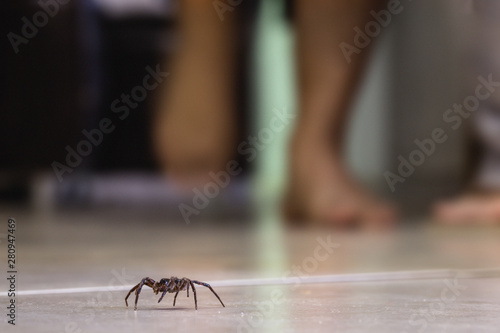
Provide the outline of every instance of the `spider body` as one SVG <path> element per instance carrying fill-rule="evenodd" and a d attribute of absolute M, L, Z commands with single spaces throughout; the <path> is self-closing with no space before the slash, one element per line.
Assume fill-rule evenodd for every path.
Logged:
<path fill-rule="evenodd" d="M 177 296 L 180 291 L 187 290 L 187 297 L 189 297 L 189 288 L 191 287 L 193 291 L 195 304 L 195 308 L 197 311 L 197 298 L 196 289 L 194 285 L 195 284 L 201 285 L 209 288 L 218 299 L 224 308 L 225 306 L 220 298 L 217 294 L 208 283 L 187 279 L 189 278 L 179 278 L 175 277 L 167 278 L 163 278 L 157 282 L 149 277 L 145 277 L 136 285 L 130 290 L 125 298 L 126 307 L 128 304 L 127 300 L 131 293 L 135 291 L 135 303 L 134 310 L 137 310 L 137 304 L 139 296 L 143 286 L 145 285 L 153 289 L 154 294 L 162 293 L 160 299 L 159 297 L 158 303 L 162 300 L 166 293 L 175 293 L 173 302 L 173 306 L 175 306 Z"/>

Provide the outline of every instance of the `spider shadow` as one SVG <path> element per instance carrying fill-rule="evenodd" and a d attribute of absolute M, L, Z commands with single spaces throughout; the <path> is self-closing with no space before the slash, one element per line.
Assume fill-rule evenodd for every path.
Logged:
<path fill-rule="evenodd" d="M 153 308 L 143 308 L 143 310 L 163 311 L 175 311 L 190 310 L 197 311 L 193 308 L 187 307 L 155 307 Z"/>

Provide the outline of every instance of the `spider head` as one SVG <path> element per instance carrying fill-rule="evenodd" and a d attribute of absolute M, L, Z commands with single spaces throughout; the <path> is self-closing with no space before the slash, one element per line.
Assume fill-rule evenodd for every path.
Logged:
<path fill-rule="evenodd" d="M 166 279 L 161 279 L 160 281 L 156 282 L 155 283 L 152 288 L 154 293 L 157 294 L 161 291 L 162 286 L 164 286 L 165 282 L 164 280 Z"/>
<path fill-rule="evenodd" d="M 158 293 L 163 291 L 169 280 L 164 278 L 154 284 L 152 289 L 155 294 L 159 294 Z"/>

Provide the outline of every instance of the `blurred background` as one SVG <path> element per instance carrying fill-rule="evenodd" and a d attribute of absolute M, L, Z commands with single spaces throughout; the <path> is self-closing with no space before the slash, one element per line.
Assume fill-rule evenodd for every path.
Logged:
<path fill-rule="evenodd" d="M 489 149 L 494 192 L 493 221 L 500 222 L 500 136 L 500 92 L 477 107 L 488 135 L 479 140 L 471 117 L 453 114 L 460 124 L 454 131 L 443 114 L 477 92 L 478 76 L 498 73 L 500 1 L 494 0 L 389 0 L 376 7 L 373 0 L 295 0 L 305 8 L 312 3 L 318 5 L 306 25 L 290 0 L 21 0 L 0 2 L 1 51 L 0 56 L 0 218 L 6 228 L 0 231 L 0 244 L 9 237 L 9 256 L 15 243 L 19 321 L 21 331 L 157 331 L 242 331 L 241 323 L 258 321 L 256 309 L 275 300 L 276 290 L 284 297 L 273 309 L 262 310 L 258 331 L 337 331 L 403 332 L 422 322 L 433 331 L 498 331 L 499 229 L 491 226 L 448 227 L 433 221 L 430 209 L 436 200 L 464 193 L 482 148 Z M 312 83 L 313 106 L 334 96 L 350 109 L 334 133 L 319 137 L 333 139 L 343 131 L 342 159 L 357 180 L 377 196 L 395 202 L 401 211 L 400 228 L 381 233 L 369 228 L 284 228 L 281 208 L 294 163 L 306 167 L 305 180 L 297 186 L 299 198 L 295 203 L 321 203 L 321 196 L 304 186 L 312 178 L 342 199 L 345 191 L 327 186 L 331 171 L 306 154 L 319 151 L 319 146 L 309 145 L 301 158 L 293 158 L 294 131 L 305 117 L 300 104 L 304 94 L 299 67 L 301 32 L 309 31 L 310 47 L 329 51 L 309 63 L 322 77 L 332 73 L 330 50 L 339 59 L 336 29 L 318 29 L 317 21 L 331 28 L 325 8 L 347 8 L 374 22 L 370 8 L 388 9 L 396 3 L 402 8 L 352 59 L 369 56 L 353 99 L 348 101 L 348 79 Z M 207 289 L 198 287 L 198 311 L 193 311 L 193 298 L 180 297 L 175 309 L 168 298 L 160 305 L 149 290 L 142 293 L 138 313 L 123 304 L 125 293 L 145 276 L 157 279 L 176 275 L 212 283 L 226 305 L 224 309 Z M 429 139 L 441 127 L 449 137 L 391 189 L 386 172 L 399 173 L 401 160 L 418 151 L 414 140 Z M 335 13 L 347 36 L 354 33 L 351 16 Z M 327 111 L 308 134 L 314 137 L 330 118 Z M 184 175 L 210 176 L 208 185 L 193 184 Z M 355 65 L 341 59 L 340 72 L 350 72 Z M 7 229 L 8 218 L 16 219 L 16 228 Z M 272 127 L 281 118 L 282 127 Z M 7 278 L 0 285 L 7 290 Z"/>
<path fill-rule="evenodd" d="M 152 122 L 160 89 L 151 91 L 122 119 L 113 107 L 113 102 L 142 83 L 148 68 L 171 72 L 168 60 L 178 46 L 177 23 L 179 4 L 173 0 L 78 0 L 57 2 L 57 13 L 47 19 L 39 17 L 40 26 L 24 27 L 43 7 L 37 0 L 2 2 L 1 21 L 3 35 L 1 59 L 2 69 L 0 152 L 0 199 L 3 203 L 32 207 L 65 209 L 72 208 L 152 211 L 179 218 L 179 203 L 190 201 L 193 195 L 179 191 L 163 173 L 153 149 Z M 391 193 L 383 172 L 397 170 L 399 154 L 406 156 L 415 148 L 414 139 L 430 137 L 433 129 L 443 125 L 443 112 L 462 99 L 469 86 L 467 69 L 471 45 L 471 1 L 440 0 L 403 3 L 404 9 L 376 39 L 366 73 L 349 116 L 345 147 L 348 164 L 358 179 L 377 193 L 397 202 L 408 216 L 425 215 L 429 204 L 437 198 L 456 193 L 461 187 L 468 168 L 467 158 L 471 148 L 467 125 L 451 133 L 449 139 L 404 182 L 397 185 L 397 191 Z M 240 142 L 268 124 L 275 108 L 297 113 L 293 10 L 287 1 L 267 0 L 249 4 L 245 1 L 224 13 L 226 25 L 231 15 L 238 18 L 238 59 L 236 67 L 237 84 L 238 126 Z M 200 216 L 242 218 L 252 215 L 251 203 L 259 200 L 278 204 L 286 177 L 287 145 L 294 123 L 290 123 L 251 163 L 236 157 L 243 170 L 219 197 L 213 199 Z M 65 164 L 69 147 L 75 148 L 86 137 L 82 132 L 98 128 L 103 118 L 110 118 L 114 127 L 71 172 L 65 172 L 61 182 L 54 170 L 54 161 Z M 10 33 L 16 33 L 21 39 L 4 38 Z M 46 4 L 48 13 L 56 8 Z M 23 39 L 23 33 L 34 36 Z M 214 16 L 219 15 L 214 4 Z"/>

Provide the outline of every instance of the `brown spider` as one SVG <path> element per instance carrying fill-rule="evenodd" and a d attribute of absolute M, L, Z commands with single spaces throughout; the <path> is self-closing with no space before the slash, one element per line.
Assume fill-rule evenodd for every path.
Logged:
<path fill-rule="evenodd" d="M 126 307 L 128 304 L 127 299 L 134 290 L 136 296 L 134 310 L 137 310 L 137 304 L 139 296 L 141 290 L 144 285 L 148 286 L 153 289 L 153 293 L 157 294 L 162 291 L 162 295 L 158 301 L 158 303 L 162 300 L 166 293 L 176 293 L 173 302 L 173 306 L 175 306 L 176 299 L 179 292 L 183 290 L 187 290 L 187 297 L 189 297 L 189 286 L 191 286 L 194 294 L 195 308 L 197 311 L 197 299 L 196 290 L 194 284 L 202 285 L 210 289 L 219 300 L 223 307 L 225 306 L 217 294 L 212 288 L 209 284 L 202 282 L 185 278 L 180 279 L 176 277 L 166 278 L 162 278 L 159 282 L 155 282 L 152 278 L 146 277 L 141 280 L 141 282 L 135 286 L 130 290 L 125 298 Z"/>

